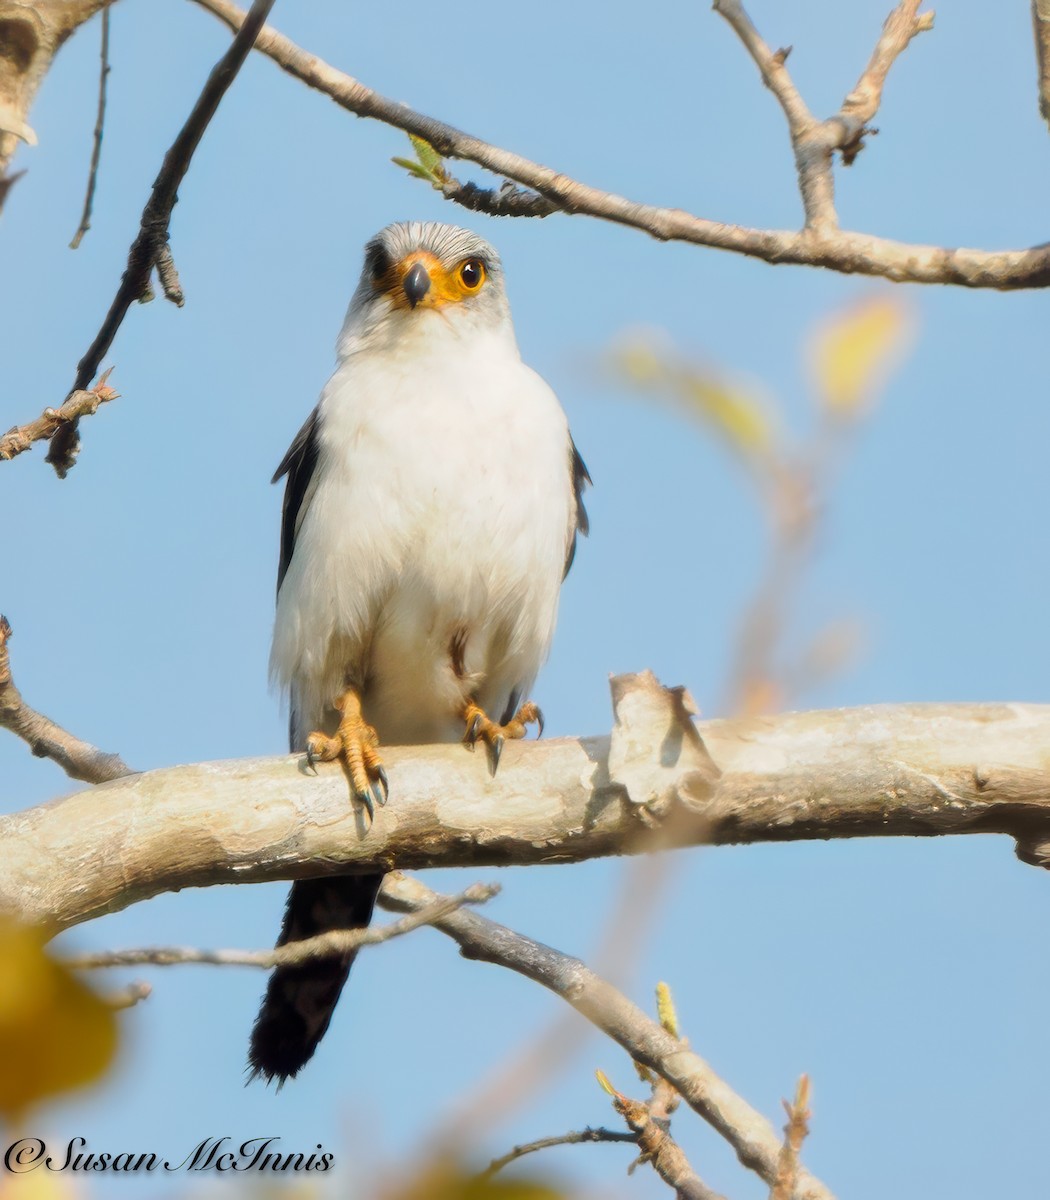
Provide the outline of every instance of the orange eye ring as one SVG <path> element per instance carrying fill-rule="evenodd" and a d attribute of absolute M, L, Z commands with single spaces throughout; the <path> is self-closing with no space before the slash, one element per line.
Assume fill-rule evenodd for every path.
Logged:
<path fill-rule="evenodd" d="M 461 263 L 458 269 L 458 279 L 464 290 L 470 293 L 477 292 L 485 281 L 486 275 L 485 265 L 480 258 L 470 258 Z"/>

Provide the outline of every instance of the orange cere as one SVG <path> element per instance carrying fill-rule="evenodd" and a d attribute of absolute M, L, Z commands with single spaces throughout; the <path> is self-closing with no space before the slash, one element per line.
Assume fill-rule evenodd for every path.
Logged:
<path fill-rule="evenodd" d="M 430 288 L 418 303 L 417 308 L 440 307 L 451 302 L 457 302 L 477 292 L 478 288 L 470 289 L 463 284 L 459 276 L 460 262 L 449 272 L 435 255 L 427 251 L 415 251 L 394 264 L 374 282 L 375 291 L 388 293 L 395 308 L 409 308 L 410 304 L 403 287 L 404 278 L 416 263 L 423 265 L 430 279 Z"/>

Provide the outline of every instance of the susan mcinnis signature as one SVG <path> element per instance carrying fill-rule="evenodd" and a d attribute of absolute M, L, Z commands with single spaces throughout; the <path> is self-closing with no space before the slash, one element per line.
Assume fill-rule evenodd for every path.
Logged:
<path fill-rule="evenodd" d="M 49 1171 L 134 1173 L 192 1171 L 282 1173 L 328 1172 L 334 1164 L 334 1155 L 319 1144 L 310 1152 L 283 1149 L 280 1137 L 253 1137 L 236 1144 L 231 1136 L 205 1138 L 181 1158 L 165 1157 L 155 1152 L 97 1150 L 89 1146 L 85 1138 L 79 1136 L 52 1146 L 40 1138 L 23 1137 L 9 1144 L 4 1151 L 2 1165 L 6 1172 L 19 1174 L 41 1169 Z"/>

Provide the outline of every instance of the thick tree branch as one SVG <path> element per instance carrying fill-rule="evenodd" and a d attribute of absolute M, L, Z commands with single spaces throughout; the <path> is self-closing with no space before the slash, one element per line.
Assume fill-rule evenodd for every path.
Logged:
<path fill-rule="evenodd" d="M 180 187 L 203 135 L 248 54 L 275 0 L 255 0 L 225 54 L 213 69 L 182 129 L 166 154 L 142 214 L 139 231 L 130 247 L 127 264 L 116 294 L 100 330 L 78 366 L 72 392 L 83 390 L 95 375 L 132 303 L 148 296 L 152 271 L 157 270 L 166 296 L 181 307 L 183 297 L 168 246 L 170 220 Z M 74 464 L 79 447 L 78 420 L 63 421 L 52 437 L 47 460 L 62 478 Z"/>
<path fill-rule="evenodd" d="M 777 1180 L 782 1144 L 771 1124 L 728 1086 L 701 1057 L 578 960 L 475 914 L 461 911 L 435 921 L 434 926 L 458 942 L 464 957 L 509 968 L 554 992 L 622 1047 L 629 1055 L 672 1085 L 684 1101 L 728 1141 L 744 1166 L 758 1173 L 771 1187 Z M 385 907 L 410 912 L 433 903 L 437 895 L 416 880 L 398 875 L 385 883 L 380 898 Z M 831 1193 L 820 1181 L 799 1168 L 794 1195 L 797 1200 L 831 1200 Z"/>
<path fill-rule="evenodd" d="M 27 743 L 35 756 L 52 758 L 71 778 L 90 783 L 99 783 L 132 774 L 119 755 L 106 753 L 69 733 L 25 703 L 12 677 L 8 645 L 13 630 L 5 616 L 0 615 L 0 726 L 8 729 Z M 0 438 L 0 458 L 4 441 Z"/>
<path fill-rule="evenodd" d="M 828 227 L 806 228 L 797 232 L 753 229 L 700 218 L 684 211 L 644 205 L 586 185 L 556 171 L 488 143 L 388 99 L 301 48 L 273 28 L 264 27 L 256 46 L 289 74 L 332 98 L 336 103 L 359 116 L 374 119 L 427 140 L 442 156 L 470 161 L 539 193 L 567 215 L 587 215 L 637 228 L 661 240 L 675 240 L 733 251 L 775 263 L 794 263 L 883 277 L 899 282 L 951 284 L 968 287 L 1011 289 L 1050 286 L 1050 246 L 1042 245 L 1025 250 L 993 251 L 913 245 Z M 237 30 L 245 14 L 228 0 L 193 0 Z M 846 137 L 841 124 L 837 122 L 827 153 Z"/>
<path fill-rule="evenodd" d="M 682 692 L 664 690 L 647 674 L 614 680 L 616 718 L 612 736 L 507 745 L 496 779 L 458 745 L 386 748 L 392 798 L 371 824 L 352 808 L 341 768 L 322 765 L 318 777 L 305 773 L 303 761 L 288 757 L 190 765 L 130 776 L 0 820 L 0 906 L 62 928 L 181 886 L 310 877 L 353 870 L 571 862 L 604 855 L 639 853 L 672 846 L 863 836 L 998 832 L 1012 835 L 1025 862 L 1050 864 L 1050 707 L 1018 704 L 893 706 L 691 723 Z"/>

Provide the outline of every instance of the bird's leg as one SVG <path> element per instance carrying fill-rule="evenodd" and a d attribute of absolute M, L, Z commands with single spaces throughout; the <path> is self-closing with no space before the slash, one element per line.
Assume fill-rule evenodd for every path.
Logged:
<path fill-rule="evenodd" d="M 350 783 L 354 796 L 366 806 L 370 816 L 374 816 L 374 804 L 384 804 L 389 791 L 387 776 L 378 753 L 378 738 L 374 729 L 364 719 L 359 695 L 355 689 L 349 687 L 333 704 L 342 715 L 336 733 L 330 737 L 321 732 L 312 732 L 307 739 L 306 752 L 308 764 L 312 767 L 315 761 L 341 761 Z"/>
<path fill-rule="evenodd" d="M 494 775 L 498 766 L 505 738 L 518 739 L 525 737 L 528 724 L 537 724 L 538 735 L 542 735 L 544 722 L 541 710 L 532 700 L 523 704 L 509 721 L 502 725 L 492 721 L 473 699 L 464 703 L 462 714 L 466 726 L 464 744 L 472 751 L 478 740 L 483 741 L 487 749 L 490 771 Z"/>

